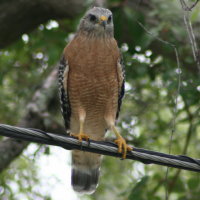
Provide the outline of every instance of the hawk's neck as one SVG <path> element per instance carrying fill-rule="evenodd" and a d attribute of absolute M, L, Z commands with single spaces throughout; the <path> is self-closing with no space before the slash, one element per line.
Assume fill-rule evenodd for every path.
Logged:
<path fill-rule="evenodd" d="M 117 61 L 120 56 L 120 54 L 118 46 L 116 40 L 115 41 L 114 37 L 87 37 L 87 35 L 81 34 L 77 34 L 73 40 L 67 45 L 64 51 L 65 58 L 68 59 L 70 58 L 68 57 L 90 56 L 86 54 L 89 54 L 95 57 L 99 55 L 102 55 L 111 54 Z"/>

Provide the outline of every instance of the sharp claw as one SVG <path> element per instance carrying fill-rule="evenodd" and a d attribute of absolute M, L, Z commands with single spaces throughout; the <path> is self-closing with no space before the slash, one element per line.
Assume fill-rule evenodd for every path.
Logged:
<path fill-rule="evenodd" d="M 119 144 L 118 151 L 120 153 L 122 153 L 122 146 L 123 145 Z"/>
<path fill-rule="evenodd" d="M 133 149 L 127 145 L 125 140 L 121 137 L 116 140 L 115 141 L 115 142 L 118 146 L 118 152 L 121 153 L 123 152 L 122 157 L 122 159 L 125 159 L 126 157 L 127 151 L 131 151 Z"/>
<path fill-rule="evenodd" d="M 89 137 L 87 135 L 85 139 L 86 139 L 87 142 L 89 139 Z"/>
<path fill-rule="evenodd" d="M 77 138 L 81 143 L 84 138 L 87 142 L 89 140 L 89 136 L 87 134 L 81 133 L 77 134 L 73 134 L 71 133 L 70 135 L 76 138 Z"/>
<path fill-rule="evenodd" d="M 126 157 L 127 151 L 126 147 L 124 148 L 123 159 L 127 158 Z"/>
<path fill-rule="evenodd" d="M 129 145 L 127 148 L 128 151 L 132 151 L 133 149 L 133 147 L 132 149 Z"/>
<path fill-rule="evenodd" d="M 118 152 L 121 153 L 122 153 L 122 143 L 119 143 L 119 147 Z"/>

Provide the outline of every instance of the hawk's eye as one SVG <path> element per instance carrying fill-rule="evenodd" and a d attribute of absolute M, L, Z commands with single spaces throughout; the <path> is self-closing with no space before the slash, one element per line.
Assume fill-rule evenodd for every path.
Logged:
<path fill-rule="evenodd" d="M 110 23 L 112 19 L 112 15 L 109 16 L 107 21 L 109 22 L 107 23 Z"/>
<path fill-rule="evenodd" d="M 94 22 L 95 20 L 96 22 L 96 18 L 97 19 L 95 15 L 90 14 L 89 17 L 90 21 Z"/>

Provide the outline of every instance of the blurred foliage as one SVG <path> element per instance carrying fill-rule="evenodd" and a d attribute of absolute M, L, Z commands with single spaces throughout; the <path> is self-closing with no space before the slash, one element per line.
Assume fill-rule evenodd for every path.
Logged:
<path fill-rule="evenodd" d="M 169 149 L 170 137 L 174 128 L 176 129 L 173 136 L 171 154 L 187 154 L 193 157 L 199 157 L 200 147 L 200 81 L 196 64 L 193 59 L 191 48 L 183 21 L 182 11 L 177 0 L 168 1 L 152 0 L 142 12 L 118 0 L 109 0 L 108 5 L 114 14 L 115 36 L 123 53 L 126 70 L 126 93 L 118 125 L 129 142 L 136 146 L 168 153 Z M 25 111 L 24 106 L 30 99 L 33 93 L 59 60 L 62 51 L 74 32 L 79 20 L 79 18 L 72 20 L 63 20 L 57 21 L 51 20 L 46 24 L 42 24 L 35 30 L 29 34 L 24 34 L 21 39 L 15 42 L 12 46 L 0 51 L 0 92 L 1 96 L 0 117 L 0 123 L 16 124 Z M 104 157 L 99 187 L 94 195 L 81 197 L 81 199 L 96 200 L 100 199 L 149 200 L 160 200 L 165 198 L 165 189 L 166 181 L 165 177 L 166 167 L 156 166 L 146 166 L 138 162 L 124 161 L 108 157 Z M 25 187 L 28 180 L 38 185 L 37 172 L 34 167 L 34 161 L 28 161 L 21 156 L 10 168 L 0 175 L 0 198 L 5 199 L 6 194 L 9 200 L 16 199 L 13 192 L 13 188 L 9 181 L 16 185 L 22 194 L 31 194 L 31 184 Z M 185 200 L 196 200 L 200 198 L 200 174 L 182 171 L 177 177 L 177 170 L 170 168 L 167 186 L 170 193 L 170 199 Z M 191 13 L 190 18 L 196 32 L 200 17 L 200 5 L 197 5 Z M 177 60 L 174 49 L 171 45 L 158 40 L 158 37 L 176 46 L 179 54 L 178 58 L 181 66 L 181 71 L 177 67 Z M 181 77 L 180 92 L 177 89 L 179 76 Z M 175 111 L 177 91 L 177 114 Z M 198 42 L 200 37 L 195 31 L 197 38 Z M 146 30 L 138 23 L 139 22 L 145 26 Z M 30 195 L 27 199 L 33 199 Z"/>

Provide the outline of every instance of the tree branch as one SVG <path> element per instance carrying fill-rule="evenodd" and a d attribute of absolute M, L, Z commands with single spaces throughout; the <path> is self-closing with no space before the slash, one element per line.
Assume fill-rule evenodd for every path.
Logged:
<path fill-rule="evenodd" d="M 185 142 L 182 153 L 184 155 L 188 154 L 187 153 L 188 147 L 190 142 L 192 133 L 194 129 L 193 121 L 194 117 L 194 114 L 193 116 L 189 109 L 189 105 L 188 105 L 186 100 L 183 97 L 183 100 L 185 104 L 185 109 L 187 113 L 188 117 L 188 120 L 190 124 L 188 129 L 186 137 Z M 169 194 L 171 193 L 181 172 L 181 170 L 177 170 L 175 174 L 171 180 L 168 187 Z"/>
<path fill-rule="evenodd" d="M 42 85 L 41 88 L 36 91 L 31 101 L 25 108 L 27 111 L 25 115 L 19 123 L 18 125 L 24 127 L 31 127 L 35 128 L 44 129 L 47 131 L 55 132 L 53 131 L 64 133 L 64 128 L 62 128 L 56 123 L 52 122 L 52 120 L 48 117 L 47 112 L 53 106 L 51 103 L 57 96 L 57 83 L 56 85 L 57 79 L 57 71 L 55 68 L 46 79 Z M 1 172 L 18 156 L 19 156 L 29 143 L 28 142 L 11 139 L 6 139 L 0 142 L 0 172 Z"/>

